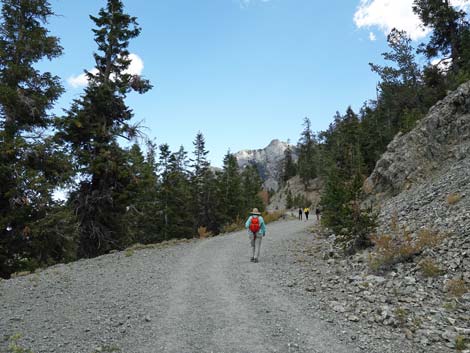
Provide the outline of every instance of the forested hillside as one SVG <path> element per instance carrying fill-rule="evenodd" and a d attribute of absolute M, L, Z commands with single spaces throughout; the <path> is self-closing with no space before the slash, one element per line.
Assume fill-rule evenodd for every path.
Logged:
<path fill-rule="evenodd" d="M 87 71 L 88 85 L 82 95 L 72 103 L 64 116 L 52 116 L 51 111 L 64 89 L 54 72 L 41 72 L 35 68 L 41 60 L 53 60 L 63 53 L 59 38 L 48 31 L 47 22 L 54 12 L 48 1 L 4 0 L 2 6 L 0 49 L 0 277 L 8 277 L 14 272 L 27 270 L 84 257 L 93 257 L 137 243 L 152 243 L 175 238 L 187 238 L 219 232 L 245 215 L 253 206 L 263 210 L 264 204 L 260 197 L 261 181 L 255 169 L 247 168 L 239 174 L 235 157 L 227 152 L 222 171 L 214 173 L 209 166 L 203 133 L 197 134 L 194 141 L 194 151 L 190 154 L 182 148 L 172 152 L 167 144 L 157 145 L 144 137 L 139 125 L 133 125 L 133 109 L 126 105 L 126 96 L 133 91 L 143 94 L 153 87 L 146 78 L 126 73 L 130 63 L 128 45 L 141 31 L 136 18 L 126 14 L 122 0 L 109 0 L 96 16 L 90 16 L 96 48 L 93 54 L 96 71 Z M 66 201 L 54 199 L 54 193 L 61 188 L 68 191 Z M 117 141 L 123 138 L 129 141 L 133 147 L 125 148 Z"/>
<path fill-rule="evenodd" d="M 309 182 L 319 177 L 325 184 L 320 205 L 322 209 L 323 224 L 333 230 L 338 236 L 338 240 L 351 251 L 369 244 L 369 237 L 376 225 L 375 216 L 363 208 L 363 185 L 394 136 L 411 131 L 428 112 L 432 106 L 461 84 L 470 80 L 470 34 L 469 15 L 463 11 L 456 9 L 447 1 L 414 0 L 413 10 L 431 31 L 427 41 L 414 48 L 411 39 L 406 32 L 394 29 L 388 36 L 389 51 L 382 54 L 388 65 L 384 66 L 369 63 L 371 70 L 377 73 L 380 79 L 377 88 L 377 97 L 365 102 L 358 113 L 349 107 L 344 114 L 337 112 L 327 130 L 316 133 L 312 131 L 310 118 L 305 118 L 303 130 L 297 146 L 298 162 L 294 163 L 290 155 L 290 151 L 286 151 L 283 176 L 285 182 L 297 174 L 309 190 Z M 292 195 L 289 203 L 289 207 L 304 207 L 305 201 L 299 195 Z M 415 141 L 415 145 L 424 144 L 430 141 Z M 387 170 L 388 165 L 383 164 L 383 171 Z M 399 171 L 386 171 L 389 174 Z M 403 152 L 398 158 L 404 158 Z"/>

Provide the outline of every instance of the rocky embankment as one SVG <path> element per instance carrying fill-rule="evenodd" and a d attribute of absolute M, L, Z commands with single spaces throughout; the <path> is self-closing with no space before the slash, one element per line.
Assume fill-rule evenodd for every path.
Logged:
<path fill-rule="evenodd" d="M 363 187 L 368 197 L 363 206 L 373 206 L 378 215 L 378 225 L 375 248 L 344 260 L 333 259 L 329 260 L 340 272 L 347 268 L 354 271 L 348 278 L 333 278 L 327 282 L 333 290 L 344 287 L 353 300 L 348 300 L 343 296 L 333 306 L 359 318 L 365 314 L 367 322 L 393 327 L 401 328 L 408 339 L 429 346 L 454 349 L 464 349 L 470 341 L 470 131 L 470 82 L 464 84 L 430 109 L 429 114 L 418 123 L 416 128 L 406 134 L 400 134 L 392 141 Z M 378 257 L 382 263 L 372 263 Z"/>
<path fill-rule="evenodd" d="M 398 263 L 389 271 L 377 272 L 372 269 L 369 258 L 373 248 L 349 257 L 344 257 L 334 243 L 334 235 L 321 235 L 321 230 L 315 229 L 312 241 L 308 243 L 302 242 L 292 242 L 290 249 L 300 269 L 294 275 L 296 279 L 288 285 L 315 298 L 320 304 L 317 308 L 325 320 L 336 323 L 346 332 L 355 332 L 349 339 L 356 342 L 367 353 L 372 347 L 383 346 L 383 352 L 395 352 L 392 343 L 402 341 L 403 352 L 424 353 L 438 352 L 443 353 L 469 349 L 468 344 L 470 337 L 470 293 L 462 294 L 457 287 L 449 287 L 453 280 L 461 267 L 458 262 L 468 270 L 468 255 L 470 251 L 468 244 L 449 238 L 433 251 L 437 254 L 448 253 L 447 248 L 455 248 L 454 259 L 450 256 L 442 257 L 440 266 L 443 271 L 439 275 L 431 276 L 421 270 L 419 265 L 430 253 L 424 253 L 417 256 L 410 262 Z M 465 258 L 457 261 L 463 253 Z"/>
<path fill-rule="evenodd" d="M 386 151 L 377 163 L 375 169 L 366 182 L 364 187 L 369 196 L 369 200 L 379 202 L 397 194 L 433 177 L 436 172 L 444 170 L 470 156 L 470 82 L 467 82 L 431 108 L 427 116 L 422 119 L 413 130 L 406 134 L 398 134 L 389 145 Z"/>

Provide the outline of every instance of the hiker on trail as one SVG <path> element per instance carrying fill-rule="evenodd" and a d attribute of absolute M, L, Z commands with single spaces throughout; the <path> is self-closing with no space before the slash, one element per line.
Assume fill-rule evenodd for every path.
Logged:
<path fill-rule="evenodd" d="M 299 213 L 299 220 L 302 220 L 302 217 L 303 213 L 302 208 L 299 208 L 298 215 Z"/>
<path fill-rule="evenodd" d="M 317 205 L 316 209 L 315 214 L 316 212 L 316 217 L 317 221 L 320 221 L 320 217 L 321 211 L 319 207 Z"/>
<path fill-rule="evenodd" d="M 246 222 L 245 227 L 248 231 L 252 249 L 252 256 L 250 259 L 251 262 L 257 263 L 259 258 L 262 238 L 266 235 L 266 226 L 263 218 L 261 214 L 257 208 L 254 208 L 250 214 L 249 218 Z"/>
<path fill-rule="evenodd" d="M 306 217 L 306 221 L 308 221 L 309 212 L 310 212 L 309 208 L 307 206 L 304 210 L 304 212 Z"/>

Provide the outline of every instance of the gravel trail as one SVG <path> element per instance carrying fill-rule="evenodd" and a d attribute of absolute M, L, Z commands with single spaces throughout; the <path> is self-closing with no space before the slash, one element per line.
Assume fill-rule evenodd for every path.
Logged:
<path fill-rule="evenodd" d="M 256 264 L 249 262 L 250 250 L 246 232 L 238 232 L 205 240 L 194 241 L 160 249 L 149 249 L 137 251 L 130 256 L 123 252 L 50 268 L 43 272 L 6 281 L 0 282 L 0 351 L 7 346 L 6 337 L 18 333 L 22 335 L 21 344 L 35 352 L 87 353 L 112 351 L 130 353 L 194 353 L 198 352 L 231 353 L 297 352 L 328 353 L 357 352 L 357 348 L 340 341 L 333 324 L 322 322 L 311 308 L 312 296 L 291 295 L 287 284 L 290 278 L 272 275 L 290 265 L 286 250 L 291 240 L 308 238 L 306 227 L 312 223 L 294 221 L 282 221 L 268 225 L 268 236 L 263 240 L 260 262 Z"/>

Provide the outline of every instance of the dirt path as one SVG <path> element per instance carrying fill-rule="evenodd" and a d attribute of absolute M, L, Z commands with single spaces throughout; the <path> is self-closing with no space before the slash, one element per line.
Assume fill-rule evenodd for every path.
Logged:
<path fill-rule="evenodd" d="M 218 353 L 310 352 L 329 353 L 356 352 L 357 348 L 346 346 L 328 326 L 317 318 L 309 307 L 312 297 L 291 296 L 286 286 L 273 279 L 272 273 L 286 265 L 286 246 L 290 240 L 306 236 L 306 222 L 288 221 L 274 223 L 268 227 L 268 235 L 263 241 L 260 262 L 256 264 L 249 262 L 249 246 L 246 234 L 241 232 L 163 249 L 144 250 L 127 257 L 122 253 L 53 268 L 42 273 L 0 283 L 0 337 L 20 332 L 24 337 L 21 343 L 37 352 L 75 352 L 114 351 L 129 353 L 148 353 L 152 352 L 179 353 L 211 352 Z"/>

